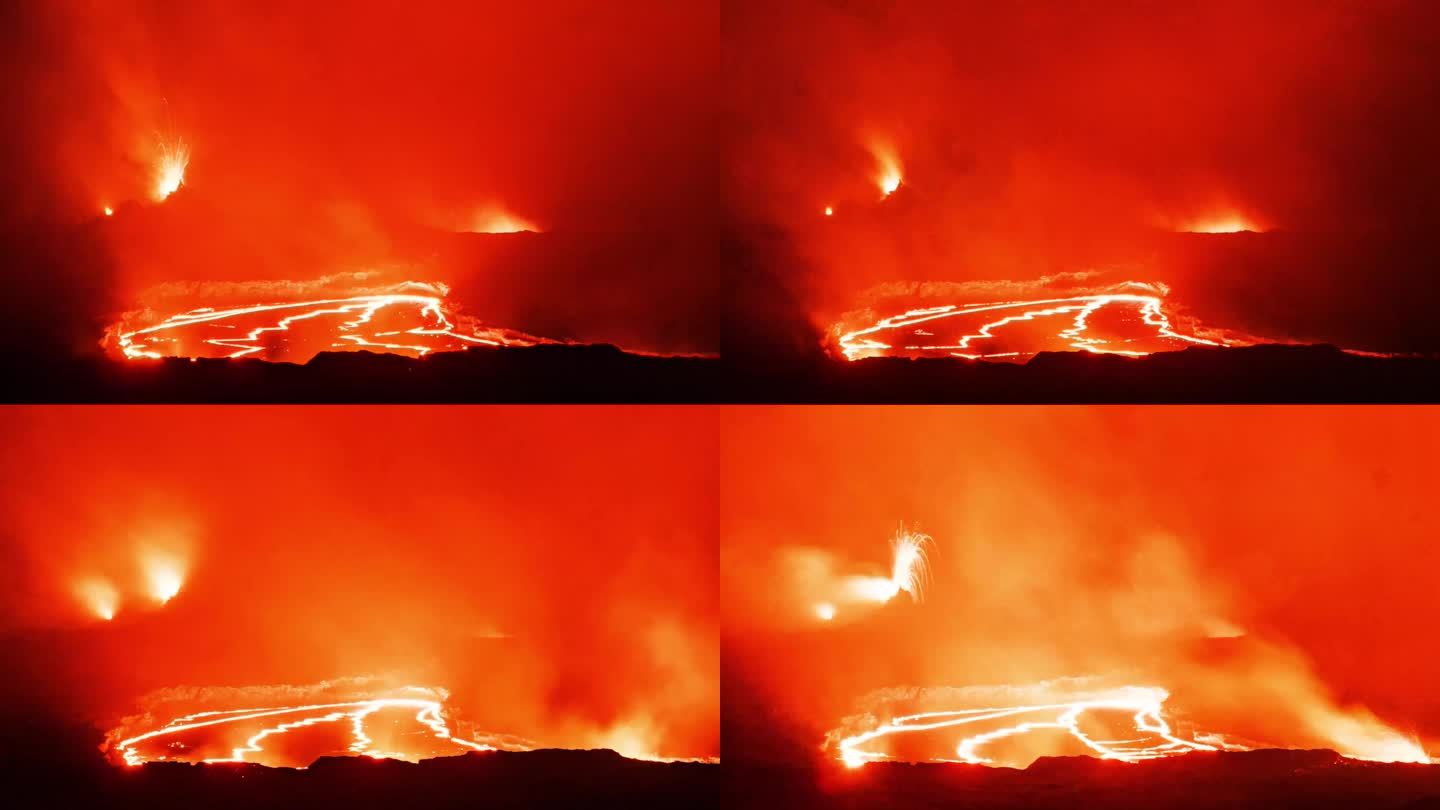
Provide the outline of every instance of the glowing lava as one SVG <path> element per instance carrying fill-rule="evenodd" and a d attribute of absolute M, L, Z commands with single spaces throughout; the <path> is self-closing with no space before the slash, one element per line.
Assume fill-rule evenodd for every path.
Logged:
<path fill-rule="evenodd" d="M 111 206 L 107 205 L 103 207 L 103 211 L 104 215 L 108 217 L 113 215 L 114 212 Z"/>
<path fill-rule="evenodd" d="M 972 359 L 1025 359 L 1043 351 L 1079 351 L 1137 356 L 1194 345 L 1221 346 L 1230 344 L 1177 332 L 1162 307 L 1162 298 L 1152 295 L 1128 294 L 1101 294 L 1047 299 L 914 309 L 883 319 L 863 329 L 845 332 L 838 340 L 840 351 L 850 360 L 881 356 L 945 356 Z M 933 330 L 941 322 L 953 331 L 939 339 Z M 1053 320 L 1060 321 L 1056 327 L 1042 328 Z"/>
<path fill-rule="evenodd" d="M 1210 220 L 1206 220 L 1194 223 L 1181 229 L 1184 232 L 1192 233 L 1215 234 L 1254 232 L 1259 232 L 1260 228 L 1238 216 L 1229 216 Z"/>
<path fill-rule="evenodd" d="M 163 201 L 180 188 L 183 183 L 190 156 L 189 151 L 183 140 L 178 139 L 172 142 L 161 142 L 160 159 L 157 165 L 153 195 L 156 202 Z"/>
<path fill-rule="evenodd" d="M 886 143 L 876 141 L 871 144 L 871 150 L 877 165 L 877 173 L 875 177 L 875 181 L 880 190 L 882 199 L 887 198 L 898 189 L 902 181 L 903 169 L 898 156 L 893 148 Z"/>
<path fill-rule="evenodd" d="M 853 603 L 886 604 L 903 592 L 909 594 L 912 600 L 918 603 L 924 599 L 924 588 L 929 578 L 928 549 L 932 542 L 930 536 L 901 527 L 891 541 L 892 553 L 891 575 L 887 577 L 873 576 L 846 576 L 839 581 L 839 594 L 845 602 Z M 834 620 L 837 612 L 835 603 L 827 601 L 814 604 L 814 614 L 822 621 Z"/>
<path fill-rule="evenodd" d="M 439 296 L 408 294 L 387 294 L 244 306 L 218 310 L 202 308 L 171 316 L 157 324 L 130 330 L 124 322 L 111 328 L 118 347 L 127 358 L 200 357 L 238 358 L 252 356 L 267 360 L 302 362 L 322 351 L 364 350 L 422 356 L 435 352 L 461 350 L 475 345 L 492 346 L 536 345 L 541 340 L 508 330 L 492 329 L 464 334 L 450 319 Z"/>
<path fill-rule="evenodd" d="M 476 210 L 468 224 L 462 230 L 473 233 L 496 234 L 518 233 L 523 232 L 540 233 L 541 227 L 498 206 L 488 206 Z"/>
<path fill-rule="evenodd" d="M 144 570 L 150 596 L 163 605 L 179 594 L 183 581 L 183 568 L 179 561 L 168 555 L 156 553 L 147 554 L 144 563 Z"/>
<path fill-rule="evenodd" d="M 245 734 L 242 744 L 232 747 L 227 756 L 202 757 L 203 762 L 245 762 L 252 755 L 265 752 L 266 741 L 293 731 L 323 724 L 346 724 L 351 741 L 346 750 L 352 755 L 415 761 L 424 757 L 418 752 L 381 751 L 367 731 L 367 721 L 378 712 L 393 710 L 414 711 L 413 721 L 428 730 L 433 739 L 442 743 L 439 755 L 448 746 L 468 750 L 496 750 L 490 746 L 453 736 L 443 717 L 440 701 L 406 698 L 384 698 L 369 700 L 272 708 L 203 712 L 179 717 L 158 729 L 120 741 L 114 750 L 128 766 L 137 766 L 146 762 L 187 758 L 169 753 L 195 750 L 184 738 L 220 731 Z M 149 755 L 143 754 L 137 746 L 160 749 Z"/>
<path fill-rule="evenodd" d="M 94 615 L 103 620 L 108 621 L 113 619 L 117 611 L 119 603 L 119 592 L 109 581 L 99 578 L 85 578 L 76 583 L 74 590 L 76 595 Z"/>
<path fill-rule="evenodd" d="M 897 592 L 907 592 L 916 603 L 924 600 L 924 588 L 929 576 L 928 557 L 928 546 L 932 543 L 929 535 L 907 530 L 902 527 L 891 541 L 893 556 L 891 581 Z"/>
<path fill-rule="evenodd" d="M 998 764 L 981 753 L 985 747 L 1004 739 L 1046 729 L 1062 732 L 1099 758 L 1129 761 L 1153 759 L 1200 750 L 1217 750 L 1217 746 L 1177 737 L 1161 712 L 1168 695 L 1164 689 L 1149 687 L 1124 687 L 1089 699 L 1066 702 L 920 713 L 895 718 L 873 729 L 839 740 L 839 759 L 850 768 L 872 761 L 891 758 L 890 754 L 865 749 L 867 744 L 887 737 L 956 728 L 963 734 L 954 751 L 959 761 L 975 764 Z M 1096 739 L 1096 731 L 1085 723 L 1090 716 L 1105 713 L 1129 714 L 1134 729 L 1123 739 Z"/>

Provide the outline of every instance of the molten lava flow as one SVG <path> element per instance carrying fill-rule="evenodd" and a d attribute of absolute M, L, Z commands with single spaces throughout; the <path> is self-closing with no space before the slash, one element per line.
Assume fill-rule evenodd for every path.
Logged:
<path fill-rule="evenodd" d="M 536 345 L 541 340 L 507 330 L 491 329 L 469 334 L 459 331 L 447 314 L 438 295 L 386 294 L 246 306 L 219 310 L 202 308 L 171 316 L 156 325 L 130 330 L 124 322 L 113 327 L 117 345 L 127 358 L 200 357 L 245 357 L 302 362 L 322 351 L 365 350 L 423 356 L 433 352 L 461 350 L 475 345 L 494 346 Z"/>
<path fill-rule="evenodd" d="M 320 724 L 346 722 L 351 742 L 347 748 L 348 753 L 359 756 L 415 760 L 422 758 L 421 752 L 380 751 L 366 730 L 367 719 L 379 712 L 395 709 L 414 710 L 413 721 L 427 730 L 433 739 L 443 743 L 437 755 L 444 753 L 444 746 L 470 750 L 496 750 L 490 746 L 454 737 L 443 718 L 440 701 L 408 698 L 382 698 L 370 700 L 257 709 L 201 712 L 176 718 L 161 728 L 120 741 L 114 748 L 126 765 L 136 766 L 147 762 L 187 758 L 166 752 L 191 750 L 184 737 L 202 732 L 229 731 L 246 735 L 241 744 L 232 748 L 228 756 L 204 757 L 203 762 L 245 762 L 248 756 L 264 752 L 267 739 Z M 162 748 L 148 755 L 137 748 L 143 743 Z"/>
<path fill-rule="evenodd" d="M 973 359 L 1025 359 L 1043 351 L 1081 350 L 1094 353 L 1136 356 L 1193 345 L 1220 346 L 1231 344 L 1176 332 L 1162 308 L 1162 298 L 1152 295 L 1126 294 L 1101 294 L 1037 300 L 915 309 L 883 319 L 865 328 L 846 332 L 838 340 L 840 350 L 850 360 L 881 356 L 946 356 Z M 951 319 L 956 334 L 946 340 L 937 340 L 932 326 L 922 329 L 913 327 Z M 1008 336 L 1031 322 L 1047 323 L 1050 318 L 1059 318 L 1063 327 Z M 984 348 L 974 345 L 982 341 L 990 341 Z M 1094 322 L 1104 319 L 1103 326 Z"/>
<path fill-rule="evenodd" d="M 184 176 L 189 160 L 189 151 L 183 140 L 177 139 L 172 142 L 162 142 L 160 148 L 160 158 L 156 168 L 156 175 L 153 193 L 156 202 L 163 201 L 180 188 L 184 181 Z"/>
<path fill-rule="evenodd" d="M 838 746 L 840 759 L 848 767 L 857 767 L 871 761 L 890 758 L 889 754 L 865 749 L 867 743 L 892 736 L 945 729 L 962 729 L 962 736 L 954 751 L 960 762 L 993 765 L 998 763 L 980 752 L 986 746 L 1004 739 L 1045 729 L 1063 732 L 1099 758 L 1127 761 L 1152 759 L 1200 750 L 1217 750 L 1217 746 L 1185 739 L 1176 735 L 1161 713 L 1168 695 L 1165 690 L 1151 687 L 1125 687 L 1097 697 L 1066 702 L 920 713 L 895 718 L 871 730 L 842 738 Z M 1088 716 L 1102 713 L 1124 713 L 1130 715 L 1134 729 L 1133 735 L 1124 739 L 1096 739 L 1093 730 L 1081 726 Z M 972 731 L 966 727 L 983 726 L 984 731 Z"/>

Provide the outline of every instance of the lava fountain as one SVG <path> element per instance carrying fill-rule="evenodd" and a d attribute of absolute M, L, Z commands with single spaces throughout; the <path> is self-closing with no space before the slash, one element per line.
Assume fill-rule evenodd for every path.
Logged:
<path fill-rule="evenodd" d="M 923 601 L 925 587 L 929 578 L 928 554 L 933 542 L 930 536 L 901 526 L 891 540 L 892 558 L 890 576 L 845 575 L 822 584 L 827 599 L 813 604 L 813 611 L 816 618 L 823 622 L 833 621 L 837 615 L 837 604 L 862 605 L 884 605 L 902 593 L 907 593 L 915 603 Z"/>
<path fill-rule="evenodd" d="M 74 587 L 75 595 L 92 614 L 104 621 L 113 620 L 119 605 L 119 590 L 107 580 L 95 576 L 79 580 Z"/>
<path fill-rule="evenodd" d="M 888 144 L 877 141 L 871 144 L 871 150 L 876 162 L 877 172 L 874 179 L 881 193 L 881 199 L 887 198 L 897 190 L 901 184 L 903 175 L 903 169 L 899 158 L 895 150 Z"/>
<path fill-rule="evenodd" d="M 190 158 L 189 150 L 182 138 L 172 141 L 162 141 L 160 145 L 160 156 L 156 167 L 154 184 L 152 193 L 155 201 L 162 202 L 179 189 L 184 183 L 185 172 Z"/>

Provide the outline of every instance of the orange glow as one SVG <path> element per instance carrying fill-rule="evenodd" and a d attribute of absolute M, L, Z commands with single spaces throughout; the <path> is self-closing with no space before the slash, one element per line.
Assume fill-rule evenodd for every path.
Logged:
<path fill-rule="evenodd" d="M 969 359 L 1025 359 L 1041 351 L 1079 351 L 1137 356 L 1194 345 L 1223 346 L 1224 342 L 1178 333 L 1164 311 L 1162 298 L 1153 295 L 1109 294 L 987 304 L 952 305 L 910 310 L 899 315 L 883 318 L 867 327 L 844 332 L 838 340 L 839 350 L 850 360 L 881 356 L 951 356 Z M 1036 336 L 1021 333 L 1014 349 L 997 330 L 1037 320 L 1059 323 Z M 915 326 L 954 319 L 956 335 L 946 342 L 935 341 L 934 324 L 919 329 Z M 1113 313 L 1120 317 L 1102 332 L 1093 323 Z M 989 349 L 998 342 L 1006 349 Z M 991 320 L 990 312 L 1002 316 Z M 984 313 L 982 319 L 968 317 Z"/>
<path fill-rule="evenodd" d="M 1185 232 L 1211 234 L 1239 233 L 1244 232 L 1261 232 L 1260 228 L 1238 215 L 1231 215 L 1213 219 L 1200 221 L 1179 229 Z"/>
<path fill-rule="evenodd" d="M 189 149 L 181 138 L 170 142 L 162 142 L 160 146 L 160 156 L 156 167 L 153 193 L 154 199 L 158 202 L 165 200 L 183 185 L 186 171 L 190 157 Z"/>
<path fill-rule="evenodd" d="M 478 330 L 468 334 L 458 329 L 445 310 L 442 296 L 392 294 L 372 295 L 214 309 L 202 308 L 170 316 L 156 324 L 137 329 L 123 321 L 110 329 L 117 337 L 114 343 L 127 359 L 175 357 L 256 357 L 260 359 L 302 362 L 322 351 L 347 351 L 362 350 L 423 356 L 436 351 L 455 351 L 477 345 L 497 347 L 535 345 L 540 339 L 501 329 Z"/>
<path fill-rule="evenodd" d="M 114 211 L 110 206 L 107 205 L 103 207 L 103 211 L 104 215 L 108 217 L 113 215 Z"/>
<path fill-rule="evenodd" d="M 828 217 L 833 216 L 833 208 L 830 206 L 826 206 L 824 209 L 824 215 Z"/>
<path fill-rule="evenodd" d="M 142 556 L 142 564 L 150 597 L 163 605 L 179 594 L 184 578 L 183 564 L 174 556 L 166 553 L 151 551 Z"/>
<path fill-rule="evenodd" d="M 497 206 L 487 206 L 477 209 L 470 220 L 462 230 L 474 233 L 501 234 L 527 232 L 539 233 L 542 229 L 534 223 Z"/>
<path fill-rule="evenodd" d="M 75 585 L 74 590 L 76 595 L 94 615 L 105 621 L 112 620 L 116 614 L 119 603 L 119 591 L 107 580 L 94 577 L 88 577 L 78 581 Z"/>
<path fill-rule="evenodd" d="M 823 621 L 830 621 L 834 619 L 836 613 L 835 606 L 830 603 L 820 603 L 815 606 L 816 617 Z"/>
<path fill-rule="evenodd" d="M 870 145 L 871 152 L 876 162 L 876 173 L 874 180 L 881 193 L 881 199 L 887 198 L 898 189 L 902 181 L 903 169 L 898 155 L 893 146 L 883 140 L 873 140 Z"/>

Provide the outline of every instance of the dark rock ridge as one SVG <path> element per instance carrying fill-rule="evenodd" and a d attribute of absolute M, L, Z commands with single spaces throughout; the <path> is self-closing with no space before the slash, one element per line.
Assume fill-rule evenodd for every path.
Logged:
<path fill-rule="evenodd" d="M 10 794 L 27 797 L 9 807 L 100 808 L 244 808 L 254 810 L 261 808 L 509 808 L 594 807 L 639 808 L 718 807 L 721 767 L 712 764 L 647 762 L 628 759 L 610 750 L 538 750 L 522 752 L 476 752 L 414 763 L 358 757 L 323 757 L 305 769 L 274 768 L 252 763 L 224 764 L 151 763 L 133 769 L 105 765 L 92 768 L 85 773 L 46 773 L 33 770 L 11 774 Z"/>
<path fill-rule="evenodd" d="M 419 403 L 432 402 L 796 403 L 1341 403 L 1440 401 L 1440 358 L 1356 356 L 1329 346 L 1268 345 L 1223 349 L 1197 347 L 1140 358 L 1083 353 L 1042 353 L 1025 364 L 939 359 L 873 358 L 852 363 L 817 354 L 806 359 L 725 356 L 719 359 L 635 355 L 607 345 L 549 345 L 439 353 L 419 359 L 365 352 L 322 353 L 303 365 L 252 360 L 166 360 L 154 363 L 131 363 L 100 356 L 66 359 L 0 355 L 0 374 L 6 399 L 13 402 L 213 402 L 218 403 L 299 402 Z"/>
<path fill-rule="evenodd" d="M 816 769 L 756 766 L 726 767 L 726 808 L 768 808 L 874 810 L 909 808 L 1135 808 L 1232 808 L 1352 808 L 1440 810 L 1440 765 L 1388 764 L 1351 760 L 1329 750 L 1271 750 L 1240 752 L 1198 752 L 1165 759 L 1130 764 L 1087 757 L 1044 757 L 1023 770 L 960 764 L 873 763 L 851 772 L 825 762 Z"/>

